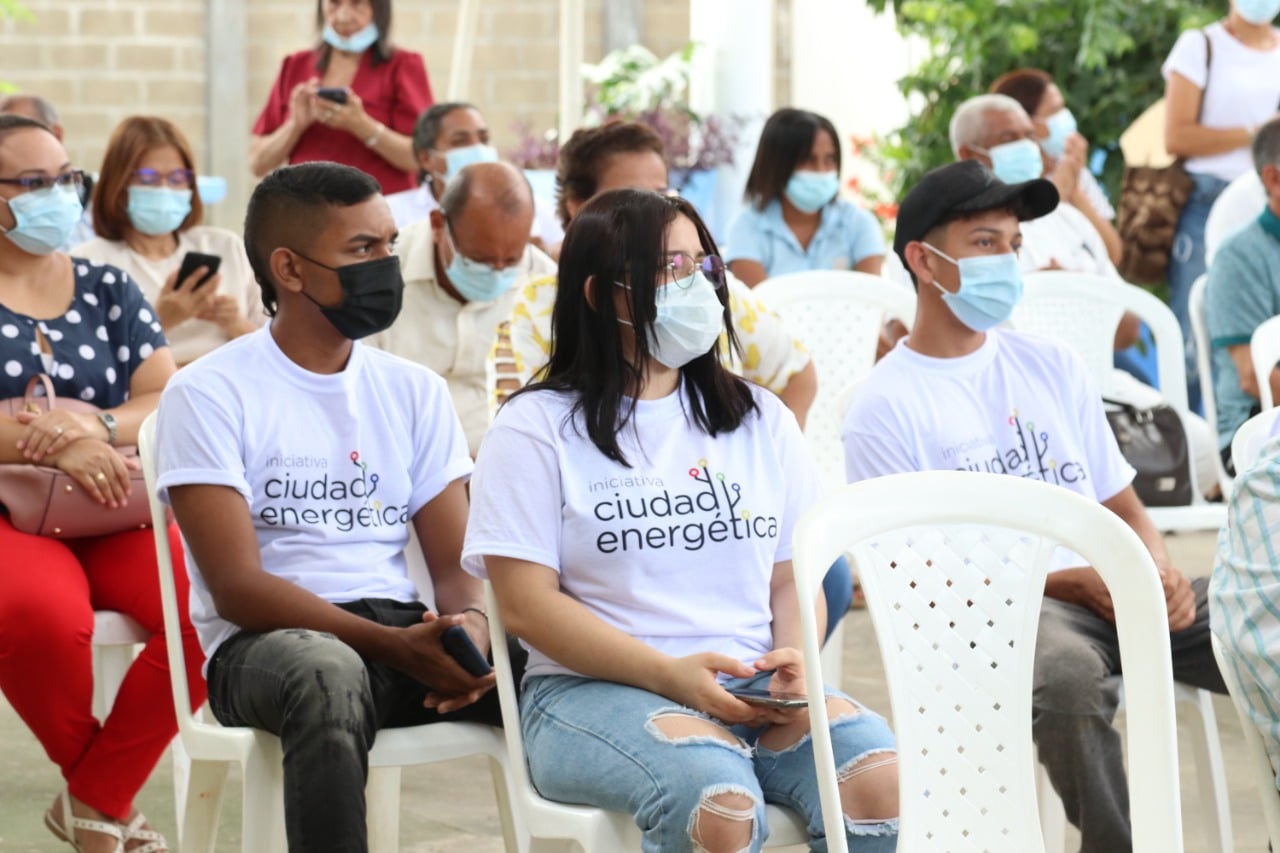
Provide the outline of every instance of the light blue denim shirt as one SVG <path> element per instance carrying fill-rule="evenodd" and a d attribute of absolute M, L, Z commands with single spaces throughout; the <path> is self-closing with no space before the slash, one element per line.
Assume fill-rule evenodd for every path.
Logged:
<path fill-rule="evenodd" d="M 783 218 L 781 200 L 771 201 L 762 212 L 751 205 L 737 217 L 730 229 L 725 261 L 752 260 L 761 263 L 769 277 L 808 270 L 850 270 L 867 257 L 886 254 L 881 226 L 873 215 L 847 200 L 838 196 L 822 208 L 819 226 L 806 252 Z"/>

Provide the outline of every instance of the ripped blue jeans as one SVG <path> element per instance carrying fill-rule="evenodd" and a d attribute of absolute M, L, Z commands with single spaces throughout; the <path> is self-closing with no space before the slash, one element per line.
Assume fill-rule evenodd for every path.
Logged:
<path fill-rule="evenodd" d="M 699 850 L 693 836 L 706 798 L 731 792 L 751 798 L 752 812 L 738 815 L 710 804 L 712 812 L 725 817 L 753 818 L 751 842 L 742 849 L 758 851 L 767 837 L 764 802 L 776 803 L 797 810 L 807 821 L 813 851 L 827 851 L 810 739 L 806 734 L 796 745 L 775 752 L 757 744 L 765 729 L 738 725 L 725 728 L 742 741 L 739 745 L 704 735 L 674 741 L 657 728 L 665 715 L 700 715 L 661 696 L 627 685 L 573 676 L 544 676 L 526 680 L 520 702 L 522 727 L 532 780 L 542 796 L 554 800 L 632 813 L 643 834 L 643 850 L 658 853 Z M 831 719 L 838 777 L 845 780 L 855 764 L 883 752 L 880 760 L 895 760 L 895 739 L 884 719 L 851 700 L 858 711 Z M 849 848 L 856 853 L 885 853 L 896 849 L 897 819 L 855 821 L 845 818 Z M 767 686 L 768 673 L 731 681 L 730 686 Z M 849 698 L 829 689 L 828 697 Z"/>

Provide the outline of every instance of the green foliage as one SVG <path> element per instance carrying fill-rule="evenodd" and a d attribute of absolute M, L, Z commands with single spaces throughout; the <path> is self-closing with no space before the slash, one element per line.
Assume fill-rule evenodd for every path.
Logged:
<path fill-rule="evenodd" d="M 1181 31 L 1209 23 L 1227 12 L 1224 0 L 942 0 L 898 0 L 896 11 L 897 28 L 909 41 L 924 43 L 927 56 L 898 83 L 911 109 L 912 119 L 885 140 L 880 153 L 896 172 L 898 189 L 913 184 L 925 171 L 952 160 L 947 127 L 955 108 L 970 96 L 984 92 L 999 75 L 1019 67 L 1039 67 L 1053 76 L 1091 146 L 1114 149 L 1122 132 L 1152 102 L 1163 95 L 1162 64 Z M 1104 179 L 1114 190 L 1123 166 L 1118 151 L 1107 159 Z M 890 0 L 868 0 L 872 7 L 883 12 Z"/>
<path fill-rule="evenodd" d="M 0 0 L 0 19 L 11 18 L 20 22 L 30 22 L 34 20 L 34 16 L 30 12 L 19 0 Z M 0 95 L 12 93 L 14 87 L 6 81 L 0 79 Z"/>

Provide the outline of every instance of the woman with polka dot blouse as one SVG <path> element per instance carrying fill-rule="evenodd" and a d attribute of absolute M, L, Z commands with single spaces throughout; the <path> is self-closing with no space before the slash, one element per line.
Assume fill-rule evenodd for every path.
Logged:
<path fill-rule="evenodd" d="M 43 817 L 52 833 L 82 851 L 165 850 L 164 841 L 133 807 L 133 799 L 176 732 L 151 531 L 133 530 L 93 538 L 58 540 L 19 532 L 0 515 L 0 689 L 61 771 L 67 785 Z M 133 281 L 119 269 L 58 253 L 80 216 L 79 173 L 71 168 L 62 145 L 45 126 L 20 116 L 0 115 L 0 399 L 21 396 L 33 375 L 48 374 L 58 395 L 90 402 L 101 409 L 101 416 L 57 410 L 38 415 L 0 416 L 0 463 L 33 463 L 61 468 L 106 509 L 147 498 L 130 490 L 127 463 L 115 446 L 136 443 L 140 423 L 154 409 L 175 365 L 157 316 Z M 91 713 L 92 676 L 91 645 L 95 609 L 121 611 L 153 634 L 125 680 L 109 716 L 99 722 Z M 184 611 L 182 618 L 193 704 L 205 700 L 198 641 Z M 180 566 L 176 573 L 180 603 L 185 609 L 187 576 Z M 181 555 L 175 528 L 170 530 L 176 555 Z"/>

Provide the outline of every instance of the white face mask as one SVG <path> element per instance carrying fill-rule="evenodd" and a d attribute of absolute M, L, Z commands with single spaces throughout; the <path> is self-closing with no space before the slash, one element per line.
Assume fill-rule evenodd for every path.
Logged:
<path fill-rule="evenodd" d="M 652 354 L 657 361 L 667 367 L 677 369 L 709 351 L 716 343 L 723 329 L 723 307 L 718 298 L 716 288 L 699 269 L 691 275 L 658 288 L 656 302 L 656 315 L 653 325 L 655 344 Z M 619 318 L 620 323 L 634 326 L 629 321 Z M 624 283 L 617 285 L 629 290 Z"/>

